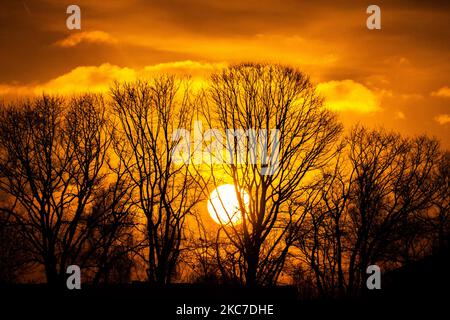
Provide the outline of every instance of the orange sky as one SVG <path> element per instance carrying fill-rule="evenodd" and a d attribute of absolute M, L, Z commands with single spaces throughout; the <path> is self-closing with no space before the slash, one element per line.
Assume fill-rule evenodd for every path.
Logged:
<path fill-rule="evenodd" d="M 409 134 L 425 133 L 438 137 L 446 148 L 450 148 L 450 36 L 450 1 L 444 1 L 334 1 L 311 1 L 289 0 L 280 1 L 232 0 L 161 0 L 155 1 L 133 0 L 84 1 L 30 0 L 1 0 L 0 7 L 0 95 L 7 99 L 20 95 L 47 92 L 66 93 L 84 91 L 105 91 L 114 79 L 130 80 L 162 72 L 190 73 L 200 78 L 230 63 L 246 61 L 278 62 L 296 66 L 309 74 L 321 93 L 327 98 L 327 106 L 341 114 L 341 119 L 347 126 L 356 122 L 372 125 L 380 125 Z M 366 28 L 366 9 L 369 4 L 380 5 L 382 14 L 382 29 L 371 31 Z M 70 3 L 81 6 L 81 31 L 66 30 L 66 8 Z"/>

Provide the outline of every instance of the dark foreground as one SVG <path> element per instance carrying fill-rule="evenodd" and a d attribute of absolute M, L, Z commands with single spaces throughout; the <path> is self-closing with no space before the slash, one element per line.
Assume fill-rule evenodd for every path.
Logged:
<path fill-rule="evenodd" d="M 410 317 L 428 319 L 447 318 L 450 311 L 450 263 L 447 255 L 443 257 L 432 257 L 382 276 L 382 289 L 368 291 L 360 298 L 353 300 L 323 300 L 299 299 L 296 287 L 283 287 L 251 289 L 242 287 L 177 284 L 161 287 L 150 286 L 144 283 L 135 283 L 128 285 L 101 287 L 91 287 L 83 284 L 81 290 L 67 290 L 57 291 L 51 290 L 44 285 L 26 285 L 0 286 L 1 297 L 0 304 L 0 319 L 64 319 L 68 318 L 91 319 L 214 319 L 230 320 L 235 319 L 253 320 L 304 319 L 342 319 L 393 318 L 406 319 Z M 207 316 L 203 313 L 197 314 L 205 307 L 210 309 Z M 186 314 L 195 308 L 197 315 Z"/>
<path fill-rule="evenodd" d="M 5 319 L 31 318 L 36 319 L 63 319 L 68 318 L 91 319 L 97 318 L 102 319 L 221 319 L 306 319 L 313 316 L 320 319 L 325 317 L 359 319 L 397 315 L 403 319 L 409 315 L 427 314 L 429 320 L 439 313 L 448 315 L 450 303 L 448 291 L 430 291 L 430 287 L 423 291 L 399 292 L 382 290 L 368 293 L 363 297 L 353 301 L 299 300 L 294 287 L 280 287 L 269 289 L 250 289 L 231 287 L 217 287 L 186 285 L 179 285 L 157 288 L 139 284 L 128 286 L 120 286 L 97 288 L 85 287 L 78 291 L 52 291 L 43 286 L 21 286 L 2 288 L 1 310 L 3 314 L 0 318 Z M 194 307 L 209 307 L 209 314 L 187 315 Z M 252 309 L 245 306 L 253 305 Z"/>

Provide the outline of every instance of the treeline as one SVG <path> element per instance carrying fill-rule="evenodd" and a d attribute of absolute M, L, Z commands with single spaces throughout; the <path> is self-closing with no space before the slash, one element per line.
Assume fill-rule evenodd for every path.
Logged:
<path fill-rule="evenodd" d="M 0 282 L 17 282 L 38 265 L 44 269 L 46 282 L 56 286 L 63 284 L 67 266 L 75 263 L 81 267 L 84 279 L 93 283 L 123 283 L 140 276 L 152 283 L 166 284 L 174 281 L 243 284 L 250 286 L 269 285 L 288 282 L 295 283 L 305 293 L 332 297 L 358 294 L 364 284 L 367 265 L 377 264 L 384 270 L 392 269 L 438 251 L 447 250 L 450 231 L 449 206 L 449 153 L 440 149 L 438 140 L 424 136 L 409 138 L 381 129 L 370 129 L 360 126 L 344 131 L 336 114 L 324 108 L 323 101 L 306 75 L 296 69 L 278 65 L 242 64 L 229 67 L 212 75 L 202 89 L 193 89 L 188 80 L 167 75 L 133 83 L 115 83 L 107 95 L 86 94 L 74 97 L 44 96 L 0 105 Z M 251 130 L 259 142 L 271 129 L 276 129 L 276 139 L 267 139 L 265 161 L 241 161 L 255 156 L 248 134 L 242 138 L 248 143 L 232 140 L 239 148 L 228 154 L 232 161 L 217 163 L 193 163 L 195 147 L 181 150 L 184 162 L 179 162 L 181 136 L 174 133 L 181 128 L 190 132 L 198 119 L 207 124 L 207 129 Z M 212 226 L 204 212 L 209 194 L 216 187 L 225 183 L 235 184 L 242 218 L 241 222 Z M 216 146 L 226 148 L 230 142 L 216 141 Z M 247 204 L 242 197 L 242 189 L 250 196 Z M 214 140 L 211 134 L 207 144 Z"/>

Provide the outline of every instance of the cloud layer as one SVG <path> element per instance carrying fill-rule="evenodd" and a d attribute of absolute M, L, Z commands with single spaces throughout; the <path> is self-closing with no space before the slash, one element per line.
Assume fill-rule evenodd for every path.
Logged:
<path fill-rule="evenodd" d="M 93 31 L 79 32 L 71 34 L 67 37 L 56 42 L 55 45 L 65 48 L 75 47 L 81 43 L 86 43 L 113 44 L 117 44 L 118 40 L 113 37 L 109 34 L 103 31 L 97 31 Z"/>
<path fill-rule="evenodd" d="M 105 91 L 113 80 L 128 80 L 165 71 L 181 74 L 190 73 L 198 81 L 216 67 L 233 63 L 250 61 L 282 63 L 296 67 L 308 74 L 326 99 L 327 107 L 342 114 L 341 119 L 347 126 L 357 122 L 367 125 L 383 126 L 409 134 L 425 133 L 439 137 L 450 149 L 450 128 L 443 115 L 449 115 L 450 79 L 450 66 L 448 59 L 450 52 L 450 1 L 410 1 L 402 0 L 379 3 L 382 13 L 382 29 L 376 32 L 366 29 L 367 5 L 359 1 L 343 1 L 321 0 L 314 1 L 238 0 L 148 1 L 142 0 L 76 1 L 81 9 L 82 31 L 70 31 L 66 29 L 67 4 L 58 0 L 2 0 L 0 15 L 0 41 L 6 45 L 0 51 L 0 99 L 43 92 L 56 92 Z"/>
<path fill-rule="evenodd" d="M 325 97 L 325 105 L 330 109 L 336 111 L 351 111 L 359 113 L 371 113 L 380 111 L 380 107 L 379 100 L 375 94 L 369 89 L 363 85 L 352 80 L 345 80 L 341 81 L 331 81 L 318 84 L 317 91 Z"/>

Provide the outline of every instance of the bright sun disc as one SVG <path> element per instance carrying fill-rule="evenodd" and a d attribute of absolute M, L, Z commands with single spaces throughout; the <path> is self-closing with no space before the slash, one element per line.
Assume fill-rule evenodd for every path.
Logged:
<path fill-rule="evenodd" d="M 207 206 L 209 214 L 216 223 L 226 225 L 231 223 L 236 224 L 241 223 L 242 217 L 241 211 L 239 207 L 239 203 L 236 191 L 234 185 L 230 184 L 226 184 L 218 187 L 212 192 L 209 198 Z M 241 193 L 243 202 L 245 206 L 248 206 L 249 200 L 249 196 L 246 191 L 242 190 Z"/>

